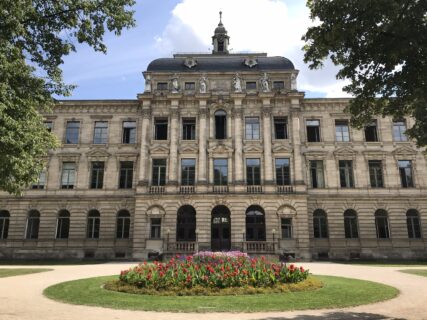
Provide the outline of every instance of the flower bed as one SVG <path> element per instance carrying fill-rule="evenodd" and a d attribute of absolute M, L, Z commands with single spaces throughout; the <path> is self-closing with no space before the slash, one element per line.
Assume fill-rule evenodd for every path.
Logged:
<path fill-rule="evenodd" d="M 243 288 L 246 294 L 248 290 L 256 294 L 266 289 L 274 289 L 280 292 L 287 291 L 294 286 L 288 285 L 299 283 L 307 279 L 309 272 L 301 267 L 297 267 L 292 264 L 274 263 L 267 260 L 263 257 L 259 258 L 250 258 L 247 254 L 239 252 L 201 252 L 192 256 L 171 258 L 167 263 L 155 262 L 151 264 L 144 263 L 130 269 L 122 271 L 118 281 L 114 284 L 108 284 L 106 288 L 121 291 L 147 293 L 162 292 L 180 292 L 184 294 L 189 291 L 193 293 L 199 291 L 204 295 L 208 290 L 215 292 L 229 288 L 234 289 Z"/>

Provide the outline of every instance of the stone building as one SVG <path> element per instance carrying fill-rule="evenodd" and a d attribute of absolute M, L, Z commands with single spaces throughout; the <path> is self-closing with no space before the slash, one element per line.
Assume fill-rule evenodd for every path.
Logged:
<path fill-rule="evenodd" d="M 413 124 L 413 119 L 375 118 L 363 131 L 349 127 L 349 115 L 344 112 L 349 99 L 307 99 L 297 88 L 298 71 L 288 59 L 264 54 L 232 54 L 228 52 L 229 37 L 221 21 L 213 34 L 213 54 L 175 54 L 173 58 L 157 59 L 151 62 L 144 73 L 146 89 L 133 100 L 96 100 L 60 101 L 52 114 L 46 115 L 46 125 L 63 144 L 51 152 L 38 183 L 30 187 L 21 198 L 0 193 L 0 258 L 90 258 L 145 258 L 152 253 L 189 253 L 199 250 L 241 250 L 254 254 L 283 254 L 303 259 L 332 258 L 426 258 L 427 202 L 427 155 L 405 136 L 405 129 Z"/>

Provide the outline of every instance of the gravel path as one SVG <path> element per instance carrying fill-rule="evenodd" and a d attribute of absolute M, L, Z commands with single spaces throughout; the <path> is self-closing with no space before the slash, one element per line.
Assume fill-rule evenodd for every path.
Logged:
<path fill-rule="evenodd" d="M 105 275 L 118 274 L 120 270 L 127 268 L 136 263 L 109 263 L 107 264 L 64 266 L 41 266 L 45 268 L 53 268 L 54 271 L 0 279 L 0 320 L 7 320 L 93 320 L 97 319 L 108 320 L 124 319 L 129 320 L 158 320 L 162 319 L 173 320 L 199 320 L 236 319 L 270 320 L 301 319 L 315 320 L 326 319 L 330 320 L 347 319 L 356 320 L 379 319 L 427 319 L 427 277 L 423 277 L 399 272 L 396 270 L 412 268 L 410 267 L 378 267 L 349 265 L 330 263 L 301 263 L 314 274 L 341 276 L 374 281 L 394 286 L 400 290 L 400 295 L 396 298 L 383 302 L 351 308 L 305 311 L 253 313 L 209 313 L 205 314 L 169 313 L 117 310 L 96 307 L 78 306 L 55 302 L 42 296 L 43 289 L 53 284 L 70 280 Z M 1 266 L 0 268 L 11 268 L 11 266 Z M 26 269 L 33 266 L 25 266 Z M 20 268 L 24 266 L 16 266 Z"/>

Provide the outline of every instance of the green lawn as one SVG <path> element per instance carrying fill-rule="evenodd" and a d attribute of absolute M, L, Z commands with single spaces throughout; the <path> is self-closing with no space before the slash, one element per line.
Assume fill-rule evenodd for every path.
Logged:
<path fill-rule="evenodd" d="M 22 268 L 14 269 L 4 268 L 0 268 L 0 278 L 7 277 L 22 275 L 30 274 L 34 273 L 38 273 L 43 272 L 50 271 L 53 269 L 44 269 L 40 268 L 36 269 L 30 268 Z"/>
<path fill-rule="evenodd" d="M 52 299 L 73 304 L 79 304 L 121 309 L 161 311 L 180 312 L 242 312 L 279 311 L 313 309 L 345 307 L 376 302 L 392 298 L 398 295 L 398 290 L 392 287 L 372 282 L 345 278 L 326 276 L 316 276 L 324 283 L 324 287 L 315 291 L 295 292 L 283 294 L 270 294 L 235 296 L 181 296 L 177 297 L 165 296 L 148 296 L 114 292 L 103 289 L 102 285 L 109 280 L 116 279 L 115 276 L 84 279 L 61 283 L 50 287 L 44 290 L 44 294 Z"/>
<path fill-rule="evenodd" d="M 408 269 L 404 270 L 398 270 L 401 272 L 411 274 L 427 277 L 427 269 Z"/>

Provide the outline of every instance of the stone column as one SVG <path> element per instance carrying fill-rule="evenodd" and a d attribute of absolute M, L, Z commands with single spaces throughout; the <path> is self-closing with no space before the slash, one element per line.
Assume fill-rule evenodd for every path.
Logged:
<path fill-rule="evenodd" d="M 207 113 L 208 111 L 206 105 L 206 100 L 200 100 L 199 119 L 199 135 L 198 148 L 199 146 L 198 155 L 199 157 L 198 162 L 198 186 L 202 188 L 206 188 L 207 184 L 207 141 L 206 137 L 207 129 Z"/>
<path fill-rule="evenodd" d="M 295 98 L 291 100 L 290 123 L 292 120 L 292 136 L 291 136 L 294 152 L 293 151 L 294 179 L 294 183 L 296 187 L 297 191 L 305 191 L 306 187 L 304 181 L 303 165 L 305 161 L 302 156 L 301 151 L 301 128 L 300 115 L 300 111 L 299 100 Z"/>
<path fill-rule="evenodd" d="M 178 101 L 173 99 L 170 111 L 171 124 L 170 127 L 170 143 L 169 166 L 169 185 L 174 186 L 178 184 L 177 176 L 178 162 L 178 145 L 179 133 L 178 129 L 179 125 L 179 118 Z"/>
<path fill-rule="evenodd" d="M 241 104 L 243 99 L 235 99 L 234 114 L 234 146 L 235 144 L 234 151 L 234 168 L 235 172 L 234 177 L 235 177 L 234 182 L 236 186 L 236 192 L 239 188 L 244 186 L 243 165 L 243 151 L 242 128 L 242 124 L 243 110 Z"/>
<path fill-rule="evenodd" d="M 151 120 L 151 111 L 149 104 L 147 108 L 143 107 L 142 114 L 141 139 L 140 164 L 139 162 L 139 181 L 138 186 L 148 186 L 148 175 L 147 168 L 149 161 L 148 156 L 149 140 L 148 128 L 149 130 L 149 124 Z M 144 103 L 148 101 L 144 101 Z"/>
<path fill-rule="evenodd" d="M 264 181 L 265 185 L 274 185 L 274 180 L 272 164 L 273 161 L 272 156 L 272 152 L 271 129 L 271 113 L 272 109 L 270 105 L 264 104 L 262 112 L 263 116 L 263 129 L 264 161 L 264 170 L 265 172 L 264 177 Z"/>

